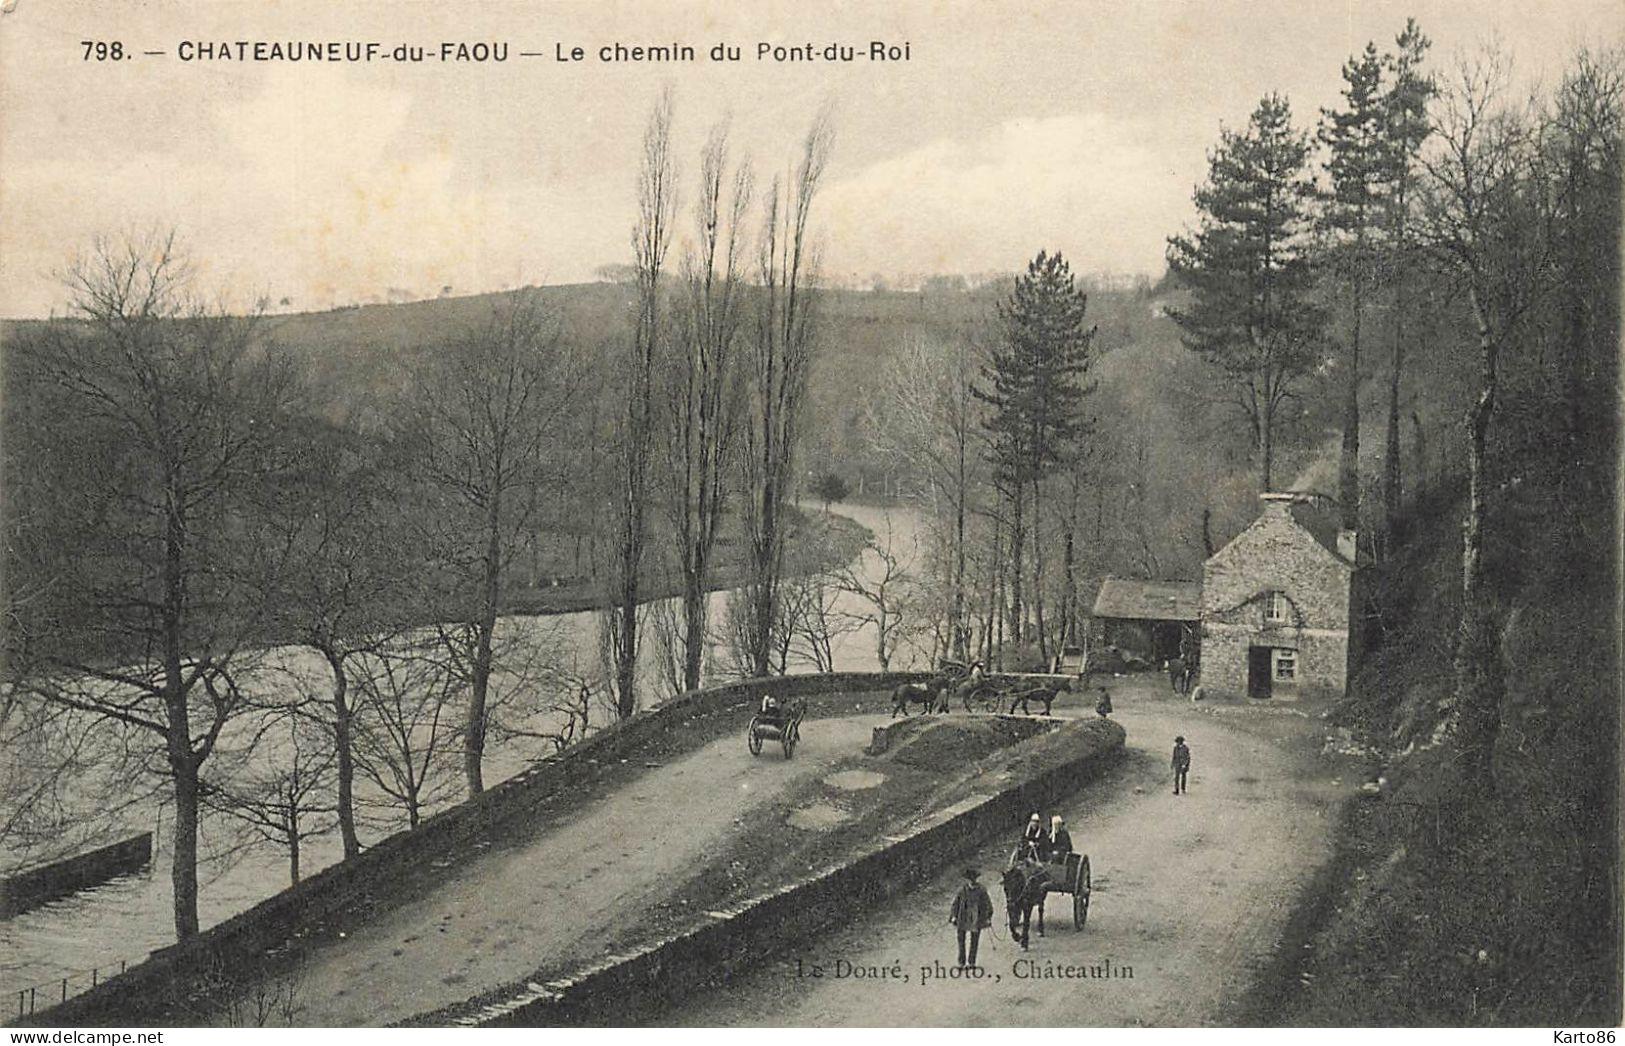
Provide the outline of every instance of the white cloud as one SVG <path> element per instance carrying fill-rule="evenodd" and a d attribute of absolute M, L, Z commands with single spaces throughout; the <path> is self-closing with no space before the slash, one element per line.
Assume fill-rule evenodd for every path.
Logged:
<path fill-rule="evenodd" d="M 1144 143 L 1135 127 L 1097 115 L 1069 115 L 1039 119 L 1012 119 L 976 139 L 940 139 L 831 184 L 819 204 L 830 272 L 963 272 L 1018 269 L 1040 249 L 1063 250 L 1076 270 L 1158 271 L 1165 237 L 1177 229 L 1188 207 L 1190 184 Z"/>

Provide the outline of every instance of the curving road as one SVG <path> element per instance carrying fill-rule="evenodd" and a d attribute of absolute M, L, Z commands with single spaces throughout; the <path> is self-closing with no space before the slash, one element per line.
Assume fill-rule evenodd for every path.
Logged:
<path fill-rule="evenodd" d="M 1113 694 L 1131 753 L 1120 769 L 1064 799 L 1058 810 L 1069 823 L 1076 848 L 1091 855 L 1095 887 L 1087 926 L 1082 933 L 1072 930 L 1069 897 L 1052 895 L 1050 932 L 1023 955 L 1003 931 L 1003 903 L 996 876 L 1010 841 L 992 841 L 967 859 L 979 864 L 999 912 L 996 931 L 982 936 L 982 980 L 922 979 L 922 967 L 942 962 L 948 974 L 955 962 L 955 938 L 946 913 L 960 881 L 958 867 L 862 916 L 854 925 L 810 942 L 802 950 L 652 1022 L 664 1025 L 910 1026 L 1181 1026 L 1225 1023 L 1226 1007 L 1273 952 L 1298 892 L 1328 856 L 1337 802 L 1353 785 L 1335 780 L 1335 770 L 1263 736 L 1310 732 L 1310 718 L 1276 711 L 1265 731 L 1238 730 L 1233 717 L 1198 714 L 1141 680 Z M 1174 735 L 1185 735 L 1194 755 L 1187 796 L 1173 796 L 1167 765 Z M 838 963 L 871 971 L 875 977 L 836 976 Z M 1069 967 L 1073 976 L 1021 977 Z M 821 979 L 808 976 L 815 964 L 826 973 Z"/>
<path fill-rule="evenodd" d="M 774 744 L 753 760 L 739 734 L 731 734 L 664 766 L 646 771 L 630 784 L 538 833 L 531 843 L 479 859 L 433 895 L 395 909 L 316 951 L 302 967 L 297 986 L 298 1024 L 308 1026 L 377 1026 L 464 1000 L 482 991 L 520 980 L 539 968 L 586 958 L 611 929 L 636 922 L 728 834 L 745 810 L 867 745 L 872 727 L 886 717 L 872 714 L 811 720 L 793 761 L 785 762 Z"/>

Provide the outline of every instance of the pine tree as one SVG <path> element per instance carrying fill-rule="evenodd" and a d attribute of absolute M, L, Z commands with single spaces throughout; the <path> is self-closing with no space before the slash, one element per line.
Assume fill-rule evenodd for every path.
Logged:
<path fill-rule="evenodd" d="M 1387 123 L 1385 135 L 1390 149 L 1388 206 L 1385 210 L 1387 247 L 1387 277 L 1394 289 L 1391 364 L 1382 496 L 1386 529 L 1391 533 L 1397 518 L 1402 491 L 1402 466 L 1400 450 L 1400 393 L 1405 350 L 1406 293 L 1414 249 L 1411 216 L 1416 191 L 1418 155 L 1431 130 L 1427 107 L 1436 90 L 1433 81 L 1420 71 L 1430 41 L 1410 19 L 1402 33 L 1396 38 L 1397 54 L 1387 59 L 1391 72 L 1390 87 L 1383 97 Z"/>
<path fill-rule="evenodd" d="M 998 310 L 1003 336 L 981 373 L 988 385 L 973 389 L 975 396 L 993 408 L 987 422 L 996 484 L 1011 503 L 1011 584 L 1010 629 L 1012 642 L 1023 640 L 1022 567 L 1025 536 L 1024 507 L 1029 488 L 1037 504 L 1039 482 L 1065 462 L 1090 428 L 1083 410 L 1083 398 L 1093 387 L 1086 380 L 1095 328 L 1085 328 L 1087 296 L 1077 289 L 1069 266 L 1060 253 L 1040 252 Z"/>
<path fill-rule="evenodd" d="M 1393 179 L 1392 160 L 1394 155 L 1387 138 L 1387 112 L 1381 86 L 1384 63 L 1374 44 L 1368 43 L 1362 55 L 1345 63 L 1343 70 L 1345 109 L 1324 111 L 1319 140 L 1330 149 L 1326 167 L 1331 183 L 1321 215 L 1321 226 L 1331 239 L 1329 261 L 1348 294 L 1349 316 L 1339 489 L 1343 526 L 1349 529 L 1359 528 L 1359 407 L 1361 334 L 1367 287 L 1371 283 L 1375 261 L 1374 228 Z"/>
<path fill-rule="evenodd" d="M 1199 229 L 1191 236 L 1175 236 L 1169 240 L 1168 262 L 1173 275 L 1194 294 L 1191 306 L 1173 313 L 1188 346 L 1218 368 L 1231 394 L 1229 401 L 1247 421 L 1260 460 L 1262 488 L 1271 488 L 1275 437 L 1286 405 L 1296 398 L 1296 386 L 1318 361 L 1322 313 L 1307 299 L 1311 273 L 1304 240 L 1313 188 L 1306 167 L 1308 148 L 1305 134 L 1292 129 L 1288 100 L 1272 93 L 1261 100 L 1244 133 L 1223 130 L 1219 147 L 1211 154 L 1208 182 L 1195 190 L 1194 199 L 1201 214 Z"/>

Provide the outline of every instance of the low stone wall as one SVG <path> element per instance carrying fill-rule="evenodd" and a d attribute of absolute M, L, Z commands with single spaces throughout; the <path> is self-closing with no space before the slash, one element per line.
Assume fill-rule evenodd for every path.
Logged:
<path fill-rule="evenodd" d="M 912 834 L 799 882 L 788 884 L 724 912 L 713 913 L 713 921 L 638 951 L 609 957 L 566 978 L 492 993 L 403 1022 L 411 1026 L 485 1026 L 623 1025 L 693 991 L 758 967 L 767 959 L 845 921 L 867 907 L 944 871 L 968 848 L 1021 822 L 1029 810 L 1049 806 L 1118 759 L 1123 751 L 1125 732 L 1115 721 L 1069 720 L 1059 728 L 1078 733 L 1077 753 L 980 801 L 957 804 Z"/>
<path fill-rule="evenodd" d="M 144 962 L 82 994 L 16 1022 L 33 1025 L 126 1026 L 143 1023 L 143 1015 L 159 1015 L 203 979 L 253 963 L 288 941 L 296 927 L 315 925 L 377 891 L 382 894 L 403 871 L 442 858 L 460 859 L 475 851 L 475 844 L 537 813 L 546 798 L 563 792 L 683 719 L 737 709 L 743 717 L 769 691 L 782 699 L 808 697 L 812 709 L 834 706 L 854 694 L 885 692 L 903 683 L 922 681 L 928 672 L 844 673 L 773 677 L 689 692 L 603 729 L 559 754 L 488 789 L 481 795 L 424 820 L 416 830 L 403 831 L 378 842 L 354 859 L 337 863 L 208 930 L 192 942 L 156 951 Z"/>
<path fill-rule="evenodd" d="M 146 832 L 119 842 L 48 864 L 18 872 L 0 881 L 0 917 L 9 917 L 85 888 L 98 885 L 116 876 L 140 870 L 152 860 L 152 832 Z"/>

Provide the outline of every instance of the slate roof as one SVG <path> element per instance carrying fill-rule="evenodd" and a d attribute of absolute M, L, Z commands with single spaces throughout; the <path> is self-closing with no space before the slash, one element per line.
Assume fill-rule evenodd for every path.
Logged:
<path fill-rule="evenodd" d="M 1093 616 L 1100 618 L 1194 622 L 1199 620 L 1202 588 L 1201 582 L 1109 578 L 1104 580 L 1094 605 Z"/>

